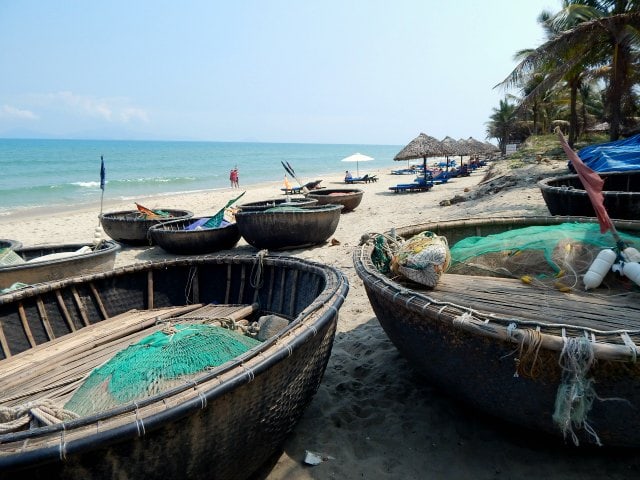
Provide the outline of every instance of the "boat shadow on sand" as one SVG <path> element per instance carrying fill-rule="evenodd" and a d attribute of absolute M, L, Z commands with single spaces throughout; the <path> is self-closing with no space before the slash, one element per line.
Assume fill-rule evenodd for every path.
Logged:
<path fill-rule="evenodd" d="M 479 414 L 455 398 L 447 395 L 419 374 L 391 343 L 376 318 L 372 318 L 351 331 L 337 333 L 330 359 L 318 392 L 285 444 L 281 454 L 297 462 L 293 468 L 290 461 L 270 467 L 275 478 L 286 471 L 291 478 L 379 478 L 423 478 L 445 474 L 451 478 L 517 478 L 535 469 L 536 475 L 548 474 L 552 478 L 622 478 L 640 470 L 640 460 L 635 449 L 597 447 L 575 448 L 570 439 L 565 442 L 555 437 L 515 426 L 495 417 Z M 308 449 L 325 460 L 311 469 L 302 463 Z"/>

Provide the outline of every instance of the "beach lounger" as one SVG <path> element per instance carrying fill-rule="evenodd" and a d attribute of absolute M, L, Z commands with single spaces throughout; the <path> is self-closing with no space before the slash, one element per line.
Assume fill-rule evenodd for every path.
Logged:
<path fill-rule="evenodd" d="M 432 187 L 432 185 L 422 185 L 413 183 L 411 184 L 399 184 L 395 186 L 389 187 L 389 190 L 391 190 L 395 193 L 414 192 L 420 192 L 429 191 Z"/>
<path fill-rule="evenodd" d="M 302 192 L 302 188 L 304 188 L 299 186 L 297 187 L 292 187 L 288 189 L 286 188 L 281 188 L 284 194 L 301 194 Z"/>
<path fill-rule="evenodd" d="M 466 176 L 470 176 L 470 172 L 468 167 L 466 166 L 468 165 L 462 165 L 457 171 L 457 176 L 461 176 L 462 177 Z"/>
<path fill-rule="evenodd" d="M 432 174 L 431 179 L 435 184 L 440 184 L 447 183 L 450 177 L 449 173 L 445 171 L 440 171 L 437 175 L 433 176 Z"/>
<path fill-rule="evenodd" d="M 320 189 L 325 187 L 320 187 L 319 185 L 323 180 L 314 180 L 316 181 L 307 182 L 305 185 L 296 187 L 286 188 L 280 188 L 286 194 L 301 194 L 305 193 L 305 189 L 308 191 Z"/>
<path fill-rule="evenodd" d="M 308 182 L 302 187 L 305 188 L 308 190 L 313 190 L 321 188 L 319 185 L 322 181 L 323 180 L 317 180 L 309 182 Z"/>
<path fill-rule="evenodd" d="M 370 179 L 369 175 L 367 174 L 361 177 L 352 177 L 348 179 L 345 179 L 345 183 L 349 184 L 360 183 L 369 183 Z"/>
<path fill-rule="evenodd" d="M 420 192 L 429 191 L 433 187 L 434 183 L 431 181 L 425 181 L 421 179 L 420 181 L 416 181 L 412 183 L 404 184 L 400 184 L 388 188 L 395 193 L 414 192 Z"/>

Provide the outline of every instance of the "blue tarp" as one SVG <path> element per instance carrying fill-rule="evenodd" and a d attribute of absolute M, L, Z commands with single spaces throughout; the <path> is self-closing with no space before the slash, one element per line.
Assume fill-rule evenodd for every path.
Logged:
<path fill-rule="evenodd" d="M 578 152 L 578 155 L 585 164 L 594 171 L 598 173 L 640 170 L 640 134 L 618 141 L 597 144 L 585 147 Z"/>

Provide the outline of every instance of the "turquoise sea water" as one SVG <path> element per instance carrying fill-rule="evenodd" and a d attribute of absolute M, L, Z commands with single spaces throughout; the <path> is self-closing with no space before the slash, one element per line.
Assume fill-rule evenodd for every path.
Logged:
<path fill-rule="evenodd" d="M 135 199 L 144 196 L 208 190 L 229 187 L 229 170 L 237 165 L 240 173 L 240 186 L 282 180 L 285 174 L 281 161 L 289 162 L 301 182 L 319 179 L 325 174 L 357 169 L 354 164 L 341 162 L 341 159 L 358 152 L 374 157 L 374 161 L 359 165 L 361 175 L 370 168 L 389 164 L 402 146 L 253 143 L 134 141 L 0 139 L 0 216 L 26 208 L 82 205 L 100 201 L 100 156 L 104 157 L 106 174 L 105 199 L 120 200 Z M 290 178 L 292 185 L 297 183 Z"/>

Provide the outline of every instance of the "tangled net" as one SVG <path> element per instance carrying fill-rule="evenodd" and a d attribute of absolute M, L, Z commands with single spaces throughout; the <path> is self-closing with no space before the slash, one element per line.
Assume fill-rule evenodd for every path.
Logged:
<path fill-rule="evenodd" d="M 582 277 L 587 271 L 595 258 L 603 248 L 611 248 L 615 243 L 610 235 L 600 233 L 598 223 L 564 223 L 558 225 L 525 227 L 483 237 L 473 236 L 459 241 L 451 247 L 452 262 L 447 272 L 460 274 L 515 278 L 519 278 L 525 283 L 554 288 L 564 291 L 569 291 L 577 287 Z M 611 290 L 622 292 L 634 288 L 632 283 L 612 273 L 608 273 L 602 286 Z M 621 239 L 628 245 L 640 245 L 640 238 L 631 235 L 620 233 Z"/>

